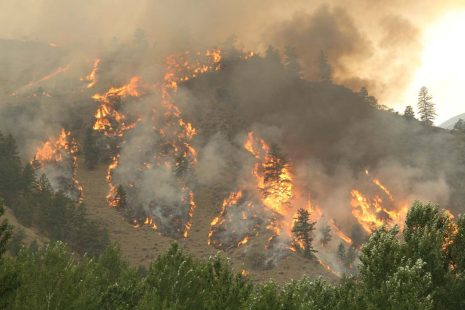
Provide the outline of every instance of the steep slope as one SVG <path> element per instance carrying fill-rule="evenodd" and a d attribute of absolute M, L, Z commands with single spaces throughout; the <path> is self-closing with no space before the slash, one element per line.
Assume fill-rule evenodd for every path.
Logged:
<path fill-rule="evenodd" d="M 93 171 L 89 171 L 84 168 L 78 169 L 78 177 L 84 189 L 84 202 L 88 207 L 89 216 L 103 222 L 108 230 L 111 241 L 119 244 L 124 258 L 128 260 L 133 266 L 148 266 L 153 259 L 168 249 L 173 240 L 161 235 L 146 225 L 136 228 L 129 223 L 115 210 L 108 207 L 105 197 L 109 188 L 105 182 L 106 168 L 103 164 Z M 187 239 L 182 239 L 177 241 L 190 253 L 199 258 L 207 258 L 218 252 L 215 248 L 208 246 L 207 242 L 210 222 L 216 215 L 219 204 L 212 191 L 206 188 L 202 188 L 196 194 L 197 208 L 193 218 L 191 233 Z M 247 269 L 253 279 L 259 281 L 273 279 L 279 282 L 284 282 L 290 279 L 298 279 L 306 275 L 314 277 L 320 276 L 332 280 L 338 279 L 335 275 L 325 269 L 317 262 L 306 260 L 292 253 L 280 262 L 276 267 L 270 270 L 255 271 Z M 244 269 L 245 253 L 240 249 L 227 250 L 224 254 L 229 257 L 234 268 L 239 271 Z M 85 167 L 82 163 L 79 167 Z"/>

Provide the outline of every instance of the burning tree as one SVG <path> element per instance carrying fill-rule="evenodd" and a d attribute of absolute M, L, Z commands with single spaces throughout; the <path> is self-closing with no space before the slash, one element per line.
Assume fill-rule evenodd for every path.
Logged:
<path fill-rule="evenodd" d="M 281 151 L 277 144 L 271 144 L 263 164 L 263 186 L 261 190 L 266 203 L 274 209 L 278 211 L 283 207 L 290 207 L 290 203 L 293 197 L 292 190 L 292 182 L 289 173 L 289 163 Z"/>
<path fill-rule="evenodd" d="M 221 249 L 226 249 L 241 246 L 247 244 L 252 237 L 258 235 L 264 222 L 262 209 L 260 211 L 260 203 L 256 202 L 250 192 L 240 191 L 229 194 L 231 195 L 224 200 L 220 214 L 212 220 L 209 235 L 208 244 Z"/>
<path fill-rule="evenodd" d="M 315 230 L 315 226 L 316 222 L 310 222 L 309 218 L 310 216 L 309 212 L 301 207 L 297 213 L 292 230 L 294 238 L 293 245 L 295 249 L 303 253 L 304 256 L 308 258 L 315 258 L 314 253 L 318 252 L 313 248 L 312 242 L 313 240 L 313 231 Z"/>
<path fill-rule="evenodd" d="M 51 138 L 45 142 L 37 150 L 32 162 L 36 167 L 39 173 L 46 175 L 55 191 L 62 191 L 68 197 L 77 201 L 81 199 L 82 188 L 76 178 L 77 162 L 76 154 L 78 150 L 76 142 L 70 137 L 70 133 L 62 129 L 60 135 L 56 138 Z"/>
<path fill-rule="evenodd" d="M 221 58 L 220 50 L 209 50 L 204 54 L 187 52 L 167 57 L 165 61 L 166 69 L 163 80 L 149 88 L 139 84 L 139 79 L 133 78 L 129 84 L 120 88 L 112 88 L 106 94 L 93 96 L 101 103 L 96 114 L 97 121 L 93 128 L 108 136 L 117 138 L 117 146 L 112 155 L 112 161 L 108 169 L 107 178 L 111 190 L 107 196 L 110 206 L 115 207 L 118 196 L 116 184 L 122 184 L 127 192 L 127 204 L 133 215 L 131 222 L 137 225 L 147 224 L 165 235 L 177 238 L 182 237 L 187 238 L 191 225 L 191 221 L 195 207 L 194 194 L 191 188 L 191 168 L 197 163 L 197 153 L 192 144 L 196 131 L 192 124 L 186 121 L 174 100 L 179 84 L 207 72 L 219 70 Z M 143 90 L 156 90 L 160 101 L 156 102 L 145 111 L 133 122 L 126 122 L 130 118 L 122 112 L 120 99 L 126 96 L 139 96 Z M 133 129 L 130 139 L 140 133 L 151 137 L 141 148 L 139 143 L 135 151 L 131 149 L 132 141 L 125 136 L 129 129 Z"/>
<path fill-rule="evenodd" d="M 385 185 L 377 178 L 371 177 L 367 169 L 365 172 L 367 178 L 365 186 L 370 191 L 371 195 L 367 195 L 358 189 L 352 189 L 351 194 L 352 198 L 351 203 L 353 215 L 366 233 L 370 234 L 376 229 L 384 225 L 391 226 L 395 224 L 402 226 L 408 209 L 408 203 L 405 201 L 396 201 L 395 197 Z"/>

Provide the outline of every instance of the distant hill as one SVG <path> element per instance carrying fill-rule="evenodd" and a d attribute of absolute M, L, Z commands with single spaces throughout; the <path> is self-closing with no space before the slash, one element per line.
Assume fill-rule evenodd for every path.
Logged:
<path fill-rule="evenodd" d="M 459 119 L 464 119 L 465 121 L 465 113 L 458 115 L 451 118 L 445 122 L 438 126 L 446 129 L 452 129 L 456 123 Z"/>

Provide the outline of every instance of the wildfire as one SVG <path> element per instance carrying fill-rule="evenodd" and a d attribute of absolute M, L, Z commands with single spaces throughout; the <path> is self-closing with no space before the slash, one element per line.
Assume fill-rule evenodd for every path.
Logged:
<path fill-rule="evenodd" d="M 349 237 L 343 232 L 340 229 L 336 224 L 333 218 L 330 222 L 330 226 L 332 230 L 336 233 L 336 235 L 346 243 L 350 245 L 352 245 L 353 242 L 351 238 Z"/>
<path fill-rule="evenodd" d="M 388 225 L 388 226 L 396 224 L 402 227 L 408 210 L 408 203 L 404 202 L 397 202 L 390 191 L 379 179 L 370 177 L 367 169 L 365 173 L 370 179 L 372 184 L 374 184 L 376 189 L 378 189 L 378 193 L 370 198 L 357 189 L 353 189 L 351 192 L 352 201 L 351 199 L 352 213 L 364 230 L 369 233 L 383 225 Z"/>
<path fill-rule="evenodd" d="M 246 244 L 262 230 L 259 223 L 266 222 L 264 227 L 270 235 L 267 240 L 266 249 L 271 249 L 280 235 L 284 232 L 290 238 L 291 225 L 290 218 L 290 207 L 294 194 L 292 179 L 288 163 L 279 152 L 276 146 L 270 146 L 262 139 L 256 138 L 253 132 L 249 132 L 244 143 L 244 149 L 254 157 L 255 161 L 251 174 L 254 190 L 241 189 L 230 194 L 228 198 L 224 200 L 220 213 L 211 223 L 208 243 L 216 247 L 239 247 Z M 238 231 L 233 225 L 235 220 L 245 221 L 245 227 L 249 231 Z M 239 241 L 235 242 L 229 235 L 237 236 Z M 228 230 L 229 236 L 223 232 Z M 261 221 L 256 220 L 261 217 Z"/>
<path fill-rule="evenodd" d="M 192 224 L 192 220 L 196 207 L 193 192 L 190 188 L 189 179 L 189 170 L 197 163 L 197 152 L 192 144 L 192 140 L 197 133 L 193 125 L 184 119 L 181 112 L 174 99 L 180 83 L 187 81 L 204 73 L 220 69 L 221 51 L 216 50 L 209 50 L 204 53 L 194 53 L 186 52 L 181 54 L 168 56 L 165 61 L 166 70 L 162 81 L 153 88 L 158 90 L 160 95 L 160 105 L 155 105 L 152 109 L 151 118 L 144 118 L 144 121 L 152 121 L 151 125 L 155 139 L 153 145 L 145 146 L 146 150 L 141 149 L 144 159 L 139 166 L 134 167 L 141 176 L 147 170 L 162 170 L 166 173 L 174 176 L 175 184 L 171 184 L 179 189 L 179 201 L 173 204 L 173 200 L 166 202 L 158 196 L 155 188 L 153 198 L 146 207 L 150 213 L 151 225 L 154 224 L 156 229 L 162 233 L 179 236 L 188 237 Z M 138 121 L 128 124 L 126 116 L 118 108 L 118 99 L 128 96 L 136 97 L 140 95 L 140 85 L 138 77 L 134 77 L 129 84 L 119 88 L 112 88 L 106 93 L 102 95 L 98 94 L 92 98 L 100 103 L 96 116 L 96 122 L 93 129 L 106 133 L 105 135 L 124 139 L 126 131 L 137 126 Z M 113 177 L 120 164 L 119 154 L 116 154 L 108 169 L 107 178 L 110 188 L 107 198 L 111 207 L 115 206 L 116 188 Z M 133 184 L 125 184 L 135 189 L 128 194 L 137 195 L 137 182 Z M 139 219 L 134 219 L 137 225 L 144 223 Z M 138 118 L 142 121 L 142 117 Z"/>
<path fill-rule="evenodd" d="M 51 138 L 43 143 L 36 151 L 33 162 L 38 163 L 41 171 L 47 175 L 56 190 L 62 190 L 72 198 L 78 200 L 82 200 L 82 188 L 76 178 L 77 162 L 76 154 L 78 150 L 76 142 L 70 138 L 70 133 L 61 128 L 59 137 Z"/>
<path fill-rule="evenodd" d="M 97 74 L 101 60 L 99 58 L 94 61 L 93 66 L 91 71 L 88 75 L 83 78 L 81 78 L 81 81 L 85 81 L 88 82 L 87 86 L 86 86 L 88 89 L 93 87 L 96 85 L 97 81 Z"/>
<path fill-rule="evenodd" d="M 135 127 L 135 122 L 127 124 L 126 117 L 119 109 L 119 101 L 126 96 L 137 97 L 140 95 L 138 87 L 141 78 L 135 75 L 128 84 L 118 88 L 112 87 L 104 94 L 96 94 L 92 97 L 99 105 L 95 117 L 96 120 L 93 127 L 97 131 L 104 132 L 105 135 L 110 136 L 123 136 L 124 132 Z"/>
<path fill-rule="evenodd" d="M 11 96 L 15 96 L 22 90 L 23 90 L 27 88 L 31 88 L 41 83 L 49 80 L 67 71 L 68 71 L 71 66 L 70 64 L 66 64 L 68 65 L 58 67 L 58 68 L 46 75 L 37 80 L 31 81 L 31 82 L 12 93 Z"/>
<path fill-rule="evenodd" d="M 274 211 L 282 215 L 286 215 L 289 207 L 294 196 L 292 178 L 289 169 L 289 164 L 271 149 L 269 145 L 262 139 L 255 140 L 253 132 L 249 132 L 243 147 L 258 160 L 254 166 L 253 175 L 256 177 L 257 187 L 262 193 L 262 199 L 265 206 Z"/>

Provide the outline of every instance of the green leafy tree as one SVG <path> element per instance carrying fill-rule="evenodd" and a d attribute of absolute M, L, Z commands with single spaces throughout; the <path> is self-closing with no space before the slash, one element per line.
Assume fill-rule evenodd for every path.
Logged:
<path fill-rule="evenodd" d="M 315 230 L 315 226 L 316 222 L 311 222 L 309 218 L 310 214 L 307 210 L 301 208 L 298 211 L 292 228 L 292 232 L 294 237 L 294 247 L 302 252 L 305 257 L 310 258 L 314 258 L 314 253 L 317 252 L 313 247 L 312 243 L 313 241 L 313 231 Z"/>
<path fill-rule="evenodd" d="M 414 120 L 415 118 L 415 114 L 413 110 L 412 106 L 408 105 L 409 106 L 406 106 L 403 116 L 405 119 L 411 121 L 409 120 Z"/>
<path fill-rule="evenodd" d="M 418 111 L 420 115 L 420 119 L 424 124 L 428 126 L 432 126 L 434 122 L 436 114 L 435 109 L 435 105 L 432 101 L 432 97 L 429 93 L 429 91 L 426 87 L 422 87 L 419 92 L 417 105 L 418 107 Z"/>

